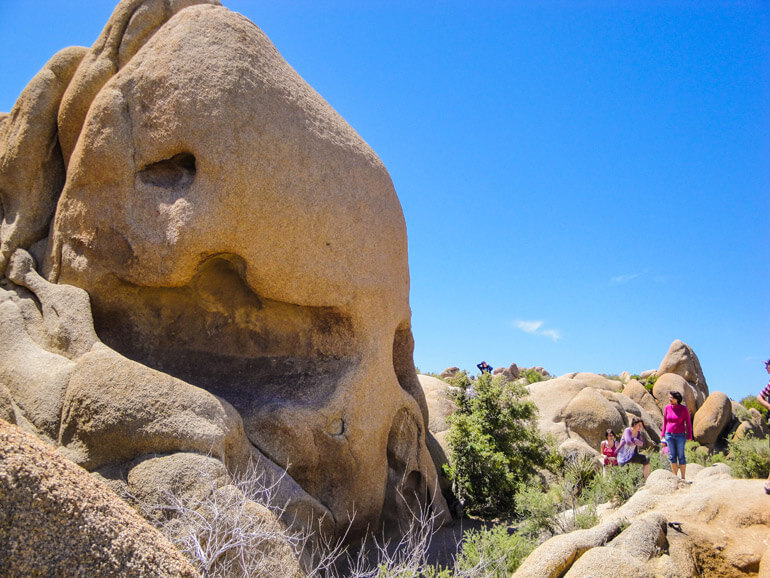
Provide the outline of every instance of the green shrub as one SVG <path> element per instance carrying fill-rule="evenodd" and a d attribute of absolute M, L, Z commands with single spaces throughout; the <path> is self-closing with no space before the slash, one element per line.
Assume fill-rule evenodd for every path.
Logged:
<path fill-rule="evenodd" d="M 704 466 L 710 466 L 711 464 L 709 457 L 708 450 L 702 446 L 695 440 L 688 440 L 685 445 L 685 456 L 687 463 L 694 463 Z"/>
<path fill-rule="evenodd" d="M 525 378 L 528 384 L 540 382 L 546 380 L 546 377 L 539 372 L 534 369 L 522 369 L 520 372 L 520 377 Z"/>
<path fill-rule="evenodd" d="M 579 497 L 599 471 L 599 466 L 593 457 L 587 454 L 577 452 L 567 457 L 564 461 L 563 476 L 570 494 L 575 498 Z"/>
<path fill-rule="evenodd" d="M 515 496 L 517 513 L 520 519 L 519 532 L 529 538 L 536 539 L 544 532 L 550 535 L 555 533 L 558 527 L 559 504 L 563 503 L 563 494 L 559 495 L 560 487 L 554 486 L 547 492 L 542 491 L 537 487 L 530 484 L 521 487 Z"/>
<path fill-rule="evenodd" d="M 670 469 L 670 462 L 666 456 L 661 454 L 659 451 L 651 451 L 648 455 L 650 462 L 650 472 L 660 469 Z"/>
<path fill-rule="evenodd" d="M 574 521 L 577 528 L 582 529 L 588 529 L 597 525 L 599 521 L 599 518 L 595 504 L 589 504 L 581 508 L 576 512 Z"/>
<path fill-rule="evenodd" d="M 654 386 L 658 378 L 657 374 L 654 374 L 650 376 L 645 380 L 640 381 L 647 391 L 651 394 L 653 393 Z"/>
<path fill-rule="evenodd" d="M 480 575 L 498 578 L 508 577 L 518 568 L 523 560 L 534 550 L 537 543 L 519 534 L 511 534 L 505 525 L 498 525 L 488 529 L 472 530 L 465 532 L 462 550 L 456 562 L 456 568 L 460 573 L 470 571 L 480 571 Z"/>
<path fill-rule="evenodd" d="M 455 387 L 462 389 L 463 391 L 468 389 L 473 383 L 471 379 L 466 370 L 462 370 L 453 376 L 446 379 L 449 384 Z"/>
<path fill-rule="evenodd" d="M 742 439 L 730 441 L 728 444 L 728 464 L 730 465 L 733 476 L 739 478 L 766 478 L 770 472 L 770 449 L 766 439 L 759 439 L 748 436 Z"/>
<path fill-rule="evenodd" d="M 757 399 L 756 396 L 749 396 L 744 398 L 740 402 L 745 408 L 749 409 L 753 408 L 758 410 L 766 421 L 768 417 L 768 409 L 761 404 Z"/>
<path fill-rule="evenodd" d="M 585 502 L 591 501 L 596 504 L 610 502 L 617 507 L 626 502 L 644 483 L 642 467 L 633 464 L 625 466 L 606 467 L 604 476 L 596 476 L 589 485 L 585 493 Z"/>
<path fill-rule="evenodd" d="M 515 515 L 515 491 L 520 484 L 528 481 L 539 468 L 548 467 L 550 451 L 546 442 L 539 432 L 536 423 L 537 409 L 534 403 L 528 400 L 526 388 L 514 382 L 508 382 L 503 375 L 482 374 L 473 385 L 474 396 L 465 391 L 458 397 L 458 410 L 449 418 L 450 428 L 447 439 L 452 455 L 451 463 L 445 467 L 445 472 L 452 481 L 455 494 L 464 504 L 467 512 L 487 518 L 505 517 L 510 518 Z"/>

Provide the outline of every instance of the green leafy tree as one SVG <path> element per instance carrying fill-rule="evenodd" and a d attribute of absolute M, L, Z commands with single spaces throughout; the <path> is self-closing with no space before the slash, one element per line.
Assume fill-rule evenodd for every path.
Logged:
<path fill-rule="evenodd" d="M 539 433 L 536 423 L 537 409 L 534 403 L 526 399 L 528 394 L 525 386 L 507 381 L 503 375 L 482 374 L 472 386 L 464 390 L 458 398 L 458 411 L 450 417 L 448 440 L 452 455 L 451 464 L 444 469 L 453 483 L 453 489 L 469 513 L 488 518 L 504 517 L 511 518 L 515 515 L 515 494 L 519 485 L 528 481 L 538 468 L 549 467 L 551 454 L 547 443 Z"/>
<path fill-rule="evenodd" d="M 758 410 L 766 420 L 768 417 L 768 410 L 759 402 L 755 396 L 749 396 L 744 398 L 740 402 L 745 408 L 749 409 L 753 408 Z"/>

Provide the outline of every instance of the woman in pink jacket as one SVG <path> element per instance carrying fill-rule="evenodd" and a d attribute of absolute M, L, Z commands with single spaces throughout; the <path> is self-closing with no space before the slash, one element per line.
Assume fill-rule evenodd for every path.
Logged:
<path fill-rule="evenodd" d="M 663 425 L 661 434 L 668 446 L 672 472 L 677 476 L 677 469 L 681 474 L 681 479 L 685 479 L 686 466 L 685 445 L 686 440 L 692 440 L 692 424 L 688 408 L 682 404 L 682 394 L 676 391 L 669 393 L 669 404 L 665 408 L 663 414 Z"/>

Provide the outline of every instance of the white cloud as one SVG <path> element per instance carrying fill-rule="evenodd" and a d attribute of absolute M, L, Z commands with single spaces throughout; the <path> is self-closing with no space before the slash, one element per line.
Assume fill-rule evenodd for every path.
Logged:
<path fill-rule="evenodd" d="M 517 320 L 514 325 L 522 331 L 529 334 L 540 335 L 550 338 L 555 342 L 562 338 L 561 331 L 557 329 L 541 329 L 544 323 L 543 321 L 529 321 Z"/>
<path fill-rule="evenodd" d="M 617 276 L 612 278 L 611 281 L 614 284 L 624 284 L 629 282 L 632 280 L 637 278 L 641 276 L 641 274 L 636 273 L 634 274 L 626 274 Z"/>
<path fill-rule="evenodd" d="M 559 340 L 561 337 L 561 333 L 559 330 L 555 329 L 551 329 L 549 330 L 545 330 L 541 332 L 541 334 L 550 338 L 555 342 Z"/>
<path fill-rule="evenodd" d="M 541 321 L 516 321 L 516 326 L 523 331 L 527 333 L 535 334 L 540 327 L 542 326 L 543 322 Z"/>

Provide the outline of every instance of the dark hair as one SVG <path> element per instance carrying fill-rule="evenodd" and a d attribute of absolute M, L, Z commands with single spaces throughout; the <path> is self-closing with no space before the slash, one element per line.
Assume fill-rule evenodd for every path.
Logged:
<path fill-rule="evenodd" d="M 680 404 L 682 403 L 682 395 L 680 392 L 676 391 L 672 391 L 671 393 L 670 391 L 670 396 L 677 400 L 677 403 Z"/>
<path fill-rule="evenodd" d="M 610 434 L 612 434 L 614 437 L 615 435 L 614 431 L 610 428 L 608 428 L 605 433 L 605 438 Z"/>
<path fill-rule="evenodd" d="M 767 366 L 770 365 L 770 359 L 767 359 L 765 362 L 766 367 Z"/>
<path fill-rule="evenodd" d="M 632 420 L 631 423 L 631 428 L 639 423 L 642 423 L 643 425 L 643 421 L 642 418 L 638 417 L 635 416 Z"/>

